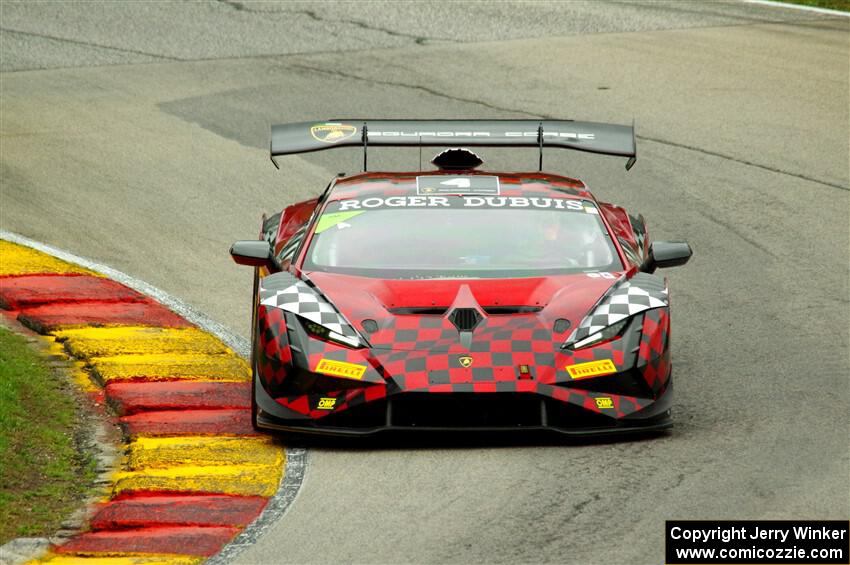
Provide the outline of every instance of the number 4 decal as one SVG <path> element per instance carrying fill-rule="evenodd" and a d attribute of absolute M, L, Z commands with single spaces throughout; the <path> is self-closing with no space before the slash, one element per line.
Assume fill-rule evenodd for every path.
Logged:
<path fill-rule="evenodd" d="M 440 182 L 441 185 L 454 186 L 458 188 L 469 188 L 471 184 L 470 179 L 466 178 L 455 178 L 457 179 L 452 179 Z"/>

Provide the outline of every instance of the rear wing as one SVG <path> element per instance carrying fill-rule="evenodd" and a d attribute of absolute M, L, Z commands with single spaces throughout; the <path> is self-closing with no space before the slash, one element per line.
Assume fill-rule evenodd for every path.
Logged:
<path fill-rule="evenodd" d="M 608 155 L 627 157 L 626 169 L 630 170 L 636 159 L 634 126 L 563 120 L 373 120 L 353 119 L 322 122 L 302 122 L 272 126 L 270 149 L 272 163 L 278 167 L 275 157 L 342 147 L 360 146 L 364 148 L 364 169 L 368 146 L 443 146 L 452 145 L 506 147 L 538 147 L 542 166 L 542 147 L 555 147 Z"/>

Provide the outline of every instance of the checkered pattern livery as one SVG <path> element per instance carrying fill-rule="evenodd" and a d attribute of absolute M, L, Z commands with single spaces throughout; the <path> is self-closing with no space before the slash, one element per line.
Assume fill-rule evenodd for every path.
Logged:
<path fill-rule="evenodd" d="M 297 249 L 306 235 L 308 224 L 306 223 L 297 230 L 283 246 L 277 258 L 282 263 L 288 260 L 292 260 Z"/>
<path fill-rule="evenodd" d="M 382 367 L 400 388 L 410 391 L 427 391 L 455 385 L 464 385 L 474 392 L 476 383 L 494 383 L 499 392 L 515 391 L 514 386 L 518 380 L 517 368 L 521 363 L 530 366 L 536 379 L 552 382 L 554 375 L 554 355 L 560 344 L 553 340 L 552 332 L 533 319 L 523 320 L 516 318 L 506 320 L 486 319 L 475 331 L 473 341 L 469 350 L 459 345 L 457 330 L 444 327 L 430 328 L 443 321 L 441 317 L 418 317 L 422 328 L 420 333 L 412 329 L 400 330 L 416 340 L 415 335 L 423 336 L 426 340 L 415 350 L 389 352 L 380 356 Z M 458 358 L 467 354 L 474 359 L 469 367 L 462 367 Z M 438 339 L 431 339 L 430 335 L 440 335 Z M 488 385 L 484 388 L 494 388 Z"/>
<path fill-rule="evenodd" d="M 644 219 L 642 215 L 635 216 L 629 215 L 628 217 L 637 246 L 637 250 L 639 251 L 642 260 L 646 257 L 648 248 L 648 242 Z"/>
<path fill-rule="evenodd" d="M 488 316 L 476 330 L 470 350 L 459 346 L 458 333 L 442 315 L 398 315 L 380 331 L 387 332 L 381 341 L 410 349 L 352 349 L 316 339 L 300 345 L 307 358 L 308 370 L 313 370 L 322 359 L 347 362 L 367 367 L 360 386 L 341 390 L 290 397 L 274 392 L 286 376 L 286 364 L 291 361 L 282 311 L 275 306 L 261 306 L 259 339 L 263 357 L 270 358 L 258 361 L 258 369 L 267 389 L 281 405 L 314 422 L 359 405 L 399 394 L 414 392 L 443 393 L 527 393 L 540 395 L 618 420 L 650 405 L 654 398 L 576 389 L 564 386 L 571 379 L 565 369 L 567 365 L 610 359 L 620 372 L 636 367 L 637 356 L 646 361 L 639 366 L 652 389 L 657 392 L 669 373 L 666 357 L 666 329 L 669 319 L 666 309 L 658 308 L 647 311 L 646 336 L 639 329 L 633 341 L 621 339 L 576 351 L 561 350 L 559 339 L 534 316 Z M 318 409 L 321 398 L 337 399 L 332 409 Z M 519 378 L 518 367 L 522 363 L 531 368 L 529 378 Z M 464 355 L 472 356 L 473 365 L 462 368 L 459 358 Z M 596 398 L 611 399 L 611 408 L 599 408 Z M 277 281 L 274 286 L 286 285 L 289 281 Z"/>
<path fill-rule="evenodd" d="M 402 329 L 415 334 L 402 334 L 405 339 L 416 340 L 418 335 L 427 338 L 420 343 L 441 350 L 354 350 L 312 338 L 306 346 L 309 367 L 314 369 L 322 358 L 367 366 L 362 387 L 324 393 L 290 397 L 275 395 L 280 404 L 315 421 L 362 404 L 398 394 L 413 392 L 446 393 L 530 393 L 550 397 L 614 419 L 622 418 L 651 404 L 654 399 L 566 388 L 560 385 L 567 365 L 610 358 L 620 370 L 634 366 L 636 353 L 623 350 L 626 344 L 613 342 L 575 352 L 563 352 L 557 339 L 530 317 L 525 323 L 514 318 L 492 321 L 492 328 L 484 326 L 469 352 L 457 346 L 457 331 L 452 339 L 437 324 L 443 318 L 436 316 L 401 316 L 407 319 Z M 333 410 L 318 409 L 320 398 L 336 398 Z M 531 375 L 525 379 L 519 378 L 518 367 L 521 363 L 531 367 Z M 464 369 L 458 359 L 465 353 L 474 358 L 473 365 Z M 612 408 L 600 408 L 595 401 L 601 396 L 612 400 Z M 420 334 L 411 328 L 412 320 L 419 320 Z"/>
<path fill-rule="evenodd" d="M 643 273 L 616 282 L 591 309 L 588 305 L 608 287 L 598 283 L 577 302 L 571 297 L 554 303 L 540 291 L 540 313 L 488 314 L 474 330 L 468 348 L 463 345 L 458 331 L 444 315 L 403 313 L 434 305 L 436 311 L 453 303 L 438 291 L 393 280 L 368 285 L 318 272 L 313 280 L 301 280 L 286 271 L 261 279 L 255 365 L 264 388 L 283 409 L 277 417 L 298 427 L 316 424 L 325 427 L 370 426 L 377 413 L 380 427 L 387 400 L 394 402 L 396 413 L 414 396 L 426 404 L 444 394 L 496 394 L 527 405 L 529 396 L 543 399 L 550 415 L 559 414 L 559 421 L 548 425 L 570 427 L 577 413 L 602 426 L 620 427 L 621 420 L 651 407 L 667 391 L 670 377 L 668 295 L 664 279 Z M 414 191 L 417 173 L 392 175 L 368 173 L 337 181 L 328 200 L 409 195 Z M 501 196 L 532 196 L 594 199 L 580 182 L 539 174 L 500 175 Z M 626 211 L 604 203 L 597 203 L 618 245 L 632 265 L 642 261 L 647 243 L 645 229 L 636 230 Z M 372 347 L 355 349 L 303 333 L 300 325 L 288 333 L 285 311 L 349 338 L 361 337 L 354 325 L 373 319 L 379 329 L 364 334 Z M 633 320 L 620 338 L 573 351 L 560 348 L 571 329 L 552 330 L 556 319 L 565 318 L 574 325 L 568 341 L 576 342 L 628 317 Z M 569 365 L 608 360 L 612 361 L 618 373 L 576 380 L 565 370 Z M 322 360 L 350 363 L 365 368 L 357 377 L 345 378 L 315 371 Z M 497 304 L 533 304 L 528 302 L 473 288 L 474 298 L 485 309 Z M 279 247 L 282 263 L 290 260 L 308 233 L 305 223 Z M 303 207 L 292 227 L 307 219 L 307 202 Z M 367 413 L 370 424 L 360 423 Z"/>
<path fill-rule="evenodd" d="M 588 411 L 610 416 L 614 419 L 621 419 L 650 405 L 654 400 L 623 395 L 619 395 L 556 387 L 551 387 L 551 396 L 557 400 L 581 407 Z M 613 406 L 609 408 L 600 408 L 596 401 L 597 398 L 606 398 L 611 399 Z"/>
<path fill-rule="evenodd" d="M 294 314 L 320 325 L 337 334 L 350 338 L 358 338 L 359 334 L 338 310 L 326 300 L 311 286 L 305 282 L 293 278 L 294 283 L 282 289 L 271 289 L 264 286 L 265 279 L 261 280 L 260 299 L 260 305 L 275 307 Z"/>
<path fill-rule="evenodd" d="M 666 283 L 658 277 L 644 273 L 639 273 L 629 280 L 624 280 L 613 287 L 594 309 L 592 313 L 585 317 L 567 341 L 567 344 L 576 343 L 598 332 L 607 327 L 631 316 L 650 309 L 667 307 L 669 305 Z"/>
<path fill-rule="evenodd" d="M 612 360 L 618 371 L 625 371 L 635 365 L 636 353 L 627 348 L 622 340 L 614 340 L 574 351 L 562 350 L 564 362 L 557 367 L 559 370 L 558 381 L 571 381 L 572 377 L 565 370 L 566 366 L 596 361 Z"/>
<path fill-rule="evenodd" d="M 341 361 L 366 367 L 362 379 L 339 390 L 327 389 L 333 378 L 319 374 L 318 379 L 325 379 L 325 391 L 288 397 L 283 385 L 292 362 L 283 310 L 278 305 L 278 297 L 294 293 L 315 293 L 311 287 L 286 272 L 264 279 L 261 294 L 264 299 L 258 313 L 259 322 L 258 335 L 260 355 L 256 366 L 267 391 L 284 407 L 308 421 L 319 422 L 333 414 L 338 414 L 370 402 L 408 393 L 503 393 L 534 394 L 611 418 L 612 423 L 649 406 L 664 389 L 669 376 L 669 355 L 667 351 L 669 316 L 666 308 L 639 304 L 633 335 L 575 351 L 561 350 L 561 339 L 535 315 L 489 316 L 476 328 L 471 346 L 468 350 L 460 345 L 457 331 L 443 315 L 396 315 L 382 321 L 380 330 L 369 337 L 385 346 L 353 349 L 314 338 L 294 345 L 306 356 L 306 370 L 312 373 L 321 360 Z M 639 395 L 602 392 L 589 388 L 572 388 L 566 366 L 599 360 L 611 360 L 619 372 L 638 371 L 652 391 Z M 610 296 L 641 297 L 666 295 L 664 281 L 655 277 L 637 277 L 615 287 Z M 466 355 L 473 358 L 472 365 L 463 368 L 459 358 Z M 531 375 L 520 377 L 518 366 L 529 365 Z M 327 398 L 335 399 L 332 408 L 326 409 Z M 640 292 L 627 292 L 631 286 Z M 289 378 L 296 378 L 290 369 Z"/>
<path fill-rule="evenodd" d="M 580 407 L 587 411 L 607 416 L 614 420 L 621 419 L 650 405 L 654 399 L 642 398 L 566 388 L 538 383 L 531 381 L 520 381 L 513 383 L 460 383 L 452 385 L 433 386 L 425 391 L 437 394 L 444 393 L 529 393 L 551 398 L 557 401 Z M 359 405 L 411 391 L 401 391 L 390 387 L 373 386 L 366 388 L 300 396 L 295 398 L 279 398 L 278 402 L 283 406 L 308 418 L 315 421 L 334 413 L 339 413 Z M 322 410 L 317 408 L 321 398 L 336 398 L 333 410 Z M 597 403 L 596 398 L 610 399 L 612 404 L 610 408 L 601 408 Z"/>
<path fill-rule="evenodd" d="M 274 307 L 260 306 L 257 311 L 258 321 L 257 335 L 258 347 L 255 357 L 258 375 L 267 390 L 273 390 L 277 386 L 282 384 L 288 373 L 287 368 L 291 365 L 292 357 L 288 339 L 283 311 Z"/>
<path fill-rule="evenodd" d="M 268 218 L 264 218 L 263 223 L 261 237 L 270 244 L 270 248 L 275 245 L 277 234 L 279 229 L 282 212 L 275 214 Z"/>
<path fill-rule="evenodd" d="M 643 329 L 638 353 L 637 366 L 649 386 L 656 393 L 663 389 L 670 377 L 670 355 L 669 342 L 670 318 L 668 308 L 650 310 L 644 314 Z"/>

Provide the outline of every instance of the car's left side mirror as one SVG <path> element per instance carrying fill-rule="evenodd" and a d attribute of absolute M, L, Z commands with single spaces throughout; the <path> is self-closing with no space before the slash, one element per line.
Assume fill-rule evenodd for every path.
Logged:
<path fill-rule="evenodd" d="M 267 241 L 261 240 L 249 240 L 247 241 L 238 241 L 233 244 L 230 249 L 230 253 L 233 259 L 237 264 L 255 267 L 270 267 L 274 265 L 271 247 Z"/>
<path fill-rule="evenodd" d="M 688 262 L 692 255 L 692 250 L 687 242 L 681 241 L 657 241 L 651 243 L 648 256 L 641 267 L 641 271 L 652 273 L 658 268 L 663 268 L 683 265 Z"/>

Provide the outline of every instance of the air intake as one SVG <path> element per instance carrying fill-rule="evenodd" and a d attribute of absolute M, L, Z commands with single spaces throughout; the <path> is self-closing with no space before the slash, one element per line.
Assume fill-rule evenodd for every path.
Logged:
<path fill-rule="evenodd" d="M 441 170 L 469 170 L 474 169 L 484 163 L 478 155 L 466 148 L 449 148 L 440 153 L 433 158 L 431 162 Z"/>
<path fill-rule="evenodd" d="M 470 332 L 481 322 L 482 317 L 476 309 L 470 308 L 455 308 L 449 316 L 449 321 L 461 332 Z"/>

